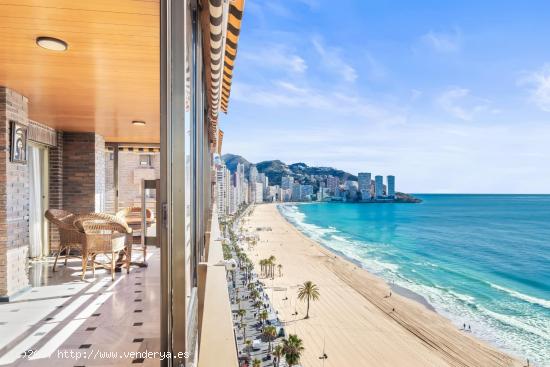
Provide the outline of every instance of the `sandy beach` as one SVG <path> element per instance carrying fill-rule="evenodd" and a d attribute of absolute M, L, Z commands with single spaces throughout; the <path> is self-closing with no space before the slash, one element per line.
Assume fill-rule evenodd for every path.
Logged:
<path fill-rule="evenodd" d="M 301 362 L 302 366 L 389 366 L 423 367 L 428 366 L 524 366 L 521 362 L 476 339 L 469 333 L 458 329 L 448 320 L 418 302 L 395 293 L 389 298 L 390 287 L 381 279 L 360 268 L 355 264 L 334 254 L 303 235 L 282 217 L 274 204 L 256 205 L 251 216 L 245 216 L 242 225 L 245 231 L 259 235 L 259 242 L 247 251 L 259 272 L 258 260 L 274 255 L 277 263 L 283 265 L 281 277 L 276 269 L 274 279 L 262 279 L 287 331 L 297 335 L 303 340 L 305 349 Z M 309 319 L 304 319 L 307 304 L 296 299 L 298 285 L 308 280 L 312 281 L 319 286 L 321 298 L 311 304 Z M 323 348 L 329 359 L 323 360 L 318 358 L 323 354 Z M 298 316 L 292 316 L 296 309 Z"/>

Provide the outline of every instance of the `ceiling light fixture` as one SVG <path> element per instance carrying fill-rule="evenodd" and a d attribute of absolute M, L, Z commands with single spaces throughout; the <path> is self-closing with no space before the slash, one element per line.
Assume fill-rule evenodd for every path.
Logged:
<path fill-rule="evenodd" d="M 141 126 L 145 126 L 146 124 L 146 122 L 142 120 L 133 120 L 132 123 L 134 125 Z"/>
<path fill-rule="evenodd" d="M 50 37 L 42 36 L 36 38 L 36 43 L 41 47 L 48 50 L 55 51 L 65 51 L 69 48 L 66 42 L 62 40 L 56 38 Z"/>

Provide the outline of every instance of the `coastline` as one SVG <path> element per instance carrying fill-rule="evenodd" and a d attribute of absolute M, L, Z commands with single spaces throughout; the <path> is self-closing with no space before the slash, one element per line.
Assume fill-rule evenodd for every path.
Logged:
<path fill-rule="evenodd" d="M 256 264 L 260 259 L 274 255 L 283 266 L 283 274 L 265 282 L 267 287 L 272 289 L 270 295 L 282 321 L 287 325 L 287 332 L 298 334 L 304 341 L 306 349 L 301 363 L 305 366 L 318 364 L 318 356 L 322 354 L 323 346 L 330 357 L 325 362 L 326 366 L 362 365 L 393 366 L 397 365 L 418 366 L 523 366 L 518 360 L 473 337 L 470 333 L 458 330 L 450 321 L 433 311 L 433 307 L 421 296 L 400 287 L 392 286 L 346 258 L 330 250 L 306 236 L 284 218 L 273 203 L 254 207 L 253 215 L 247 218 L 244 227 L 259 236 L 259 243 L 247 253 Z M 311 317 L 305 321 L 305 304 L 296 300 L 297 285 L 309 279 L 320 286 L 321 299 L 311 304 Z M 256 227 L 271 227 L 273 231 L 255 231 Z M 298 318 L 292 315 L 296 309 L 299 314 Z M 389 298 L 390 288 L 394 293 Z"/>

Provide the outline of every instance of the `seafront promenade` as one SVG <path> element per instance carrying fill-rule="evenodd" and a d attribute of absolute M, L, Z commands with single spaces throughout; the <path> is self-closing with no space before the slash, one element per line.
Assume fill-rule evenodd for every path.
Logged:
<path fill-rule="evenodd" d="M 282 356 L 277 363 L 277 357 L 273 353 L 274 348 L 281 343 L 284 336 L 284 329 L 272 305 L 264 283 L 253 269 L 249 268 L 243 263 L 236 250 L 247 246 L 239 232 L 237 223 L 232 229 L 236 234 L 234 245 L 228 245 L 232 260 L 238 265 L 234 270 L 229 272 L 228 283 L 237 348 L 240 366 L 251 366 L 264 367 L 271 366 L 286 367 L 287 365 Z M 270 337 L 265 331 L 271 327 L 275 334 Z"/>
<path fill-rule="evenodd" d="M 300 233 L 279 214 L 275 205 L 256 205 L 251 213 L 242 224 L 246 232 L 258 237 L 257 243 L 249 249 L 245 248 L 248 256 L 258 268 L 259 260 L 273 255 L 283 267 L 281 276 L 274 277 L 269 283 L 273 290 L 270 294 L 274 307 L 287 333 L 296 334 L 303 339 L 305 348 L 301 360 L 302 366 L 316 366 L 323 362 L 325 366 L 371 365 L 376 366 L 470 366 L 474 367 L 523 366 L 521 362 L 501 352 L 455 327 L 451 322 L 417 302 L 396 294 L 390 295 L 390 288 L 384 281 L 320 246 Z M 298 285 L 309 279 L 319 286 L 320 300 L 311 303 L 310 319 L 305 319 L 306 303 L 297 300 Z M 319 357 L 325 354 L 329 357 L 321 362 Z"/>

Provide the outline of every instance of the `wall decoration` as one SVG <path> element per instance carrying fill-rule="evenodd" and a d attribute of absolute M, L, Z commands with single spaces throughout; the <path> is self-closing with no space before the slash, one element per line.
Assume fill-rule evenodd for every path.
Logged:
<path fill-rule="evenodd" d="M 10 159 L 11 162 L 15 163 L 19 163 L 26 164 L 27 160 L 27 126 L 20 123 L 16 121 L 10 121 L 11 131 Z"/>

